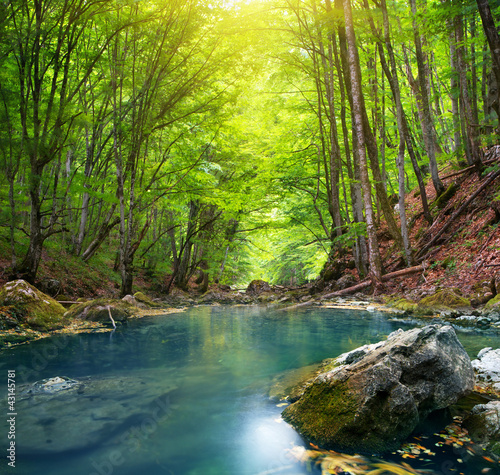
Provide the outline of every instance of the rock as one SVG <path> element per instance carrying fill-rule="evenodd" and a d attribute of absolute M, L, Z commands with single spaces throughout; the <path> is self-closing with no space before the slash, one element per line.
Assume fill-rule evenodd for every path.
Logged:
<path fill-rule="evenodd" d="M 357 282 L 353 275 L 349 273 L 346 273 L 336 281 L 336 287 L 340 290 L 350 287 L 356 284 Z"/>
<path fill-rule="evenodd" d="M 388 305 L 398 310 L 399 310 L 410 313 L 414 312 L 418 307 L 418 304 L 408 299 L 404 298 L 399 298 L 401 299 L 392 300 L 388 302 Z"/>
<path fill-rule="evenodd" d="M 470 360 L 451 326 L 430 325 L 420 329 L 415 329 L 404 332 L 400 330 L 390 335 L 386 341 L 360 348 L 337 358 L 325 371 L 307 384 L 303 396 L 283 411 L 283 418 L 293 426 L 308 440 L 323 447 L 344 451 L 381 452 L 395 449 L 432 411 L 448 407 L 474 388 L 474 374 Z"/>
<path fill-rule="evenodd" d="M 111 312 L 112 317 L 115 322 L 124 322 L 131 316 L 134 314 L 134 306 L 123 300 L 116 300 L 102 298 L 84 302 L 72 306 L 65 314 L 68 319 L 78 319 L 82 320 L 102 323 L 108 325 L 113 325 L 109 317 L 109 312 Z"/>
<path fill-rule="evenodd" d="M 40 289 L 45 293 L 51 296 L 56 296 L 61 290 L 61 283 L 59 280 L 55 279 L 43 279 L 40 283 Z"/>
<path fill-rule="evenodd" d="M 472 361 L 472 365 L 476 373 L 476 376 L 478 380 L 486 383 L 496 390 L 500 390 L 500 349 L 484 348 L 478 354 L 478 358 Z"/>
<path fill-rule="evenodd" d="M 11 307 L 11 314 L 18 322 L 36 330 L 47 331 L 57 329 L 63 327 L 65 322 L 64 315 L 65 311 L 64 307 L 51 297 L 41 292 L 30 284 L 23 280 L 17 280 L 6 283 L 0 291 L 0 305 Z M 9 324 L 5 320 L 3 324 Z"/>
<path fill-rule="evenodd" d="M 141 424 L 147 424 L 148 428 L 162 420 L 171 413 L 171 393 L 176 389 L 175 382 L 166 383 L 166 378 L 172 378 L 171 374 L 149 377 L 140 374 L 135 376 L 108 377 L 77 380 L 62 376 L 57 376 L 17 388 L 16 411 L 23 416 L 16 420 L 19 431 L 24 436 L 15 443 L 19 453 L 26 456 L 35 455 L 46 455 L 90 449 L 115 444 L 135 427 L 141 430 Z M 0 429 L 6 432 L 5 421 L 0 421 Z"/>
<path fill-rule="evenodd" d="M 269 283 L 266 282 L 262 280 L 253 280 L 248 286 L 245 293 L 255 295 L 259 295 L 264 292 L 268 292 L 271 291 L 271 287 L 270 287 Z"/>
<path fill-rule="evenodd" d="M 458 289 L 448 288 L 437 291 L 432 295 L 422 298 L 419 303 L 419 310 L 425 313 L 434 312 L 441 310 L 463 308 L 467 308 L 471 305 L 470 301 L 459 294 Z"/>
<path fill-rule="evenodd" d="M 469 315 L 463 315 L 455 318 L 455 323 L 462 325 L 470 325 L 477 326 L 481 328 L 488 328 L 492 322 L 490 318 L 485 317 Z"/>
<path fill-rule="evenodd" d="M 463 427 L 467 429 L 471 438 L 477 443 L 481 444 L 485 448 L 500 456 L 500 401 L 491 401 L 486 404 L 480 404 L 473 407 L 469 415 L 464 420 Z"/>
<path fill-rule="evenodd" d="M 149 306 L 139 301 L 133 296 L 129 294 L 125 295 L 121 300 L 129 304 L 141 309 L 145 309 L 149 308 Z"/>
<path fill-rule="evenodd" d="M 152 300 L 143 293 L 141 292 L 136 292 L 134 295 L 135 300 L 146 305 L 146 306 L 153 307 L 159 307 L 160 305 Z"/>
<path fill-rule="evenodd" d="M 500 310 L 500 294 L 497 294 L 496 296 L 488 301 L 485 306 L 485 309 L 490 310 Z"/>

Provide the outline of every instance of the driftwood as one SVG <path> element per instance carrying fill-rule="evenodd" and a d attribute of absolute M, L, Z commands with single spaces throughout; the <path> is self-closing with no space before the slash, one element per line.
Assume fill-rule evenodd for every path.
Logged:
<path fill-rule="evenodd" d="M 424 247 L 419 250 L 417 256 L 423 256 L 436 242 L 440 237 L 453 223 L 459 215 L 461 215 L 474 199 L 490 184 L 497 178 L 500 176 L 500 171 L 496 171 L 490 173 L 482 184 L 453 214 L 444 224 L 442 227 Z"/>
<path fill-rule="evenodd" d="M 321 296 L 319 301 L 329 298 L 339 296 L 351 294 L 369 287 L 372 283 L 371 279 L 367 279 L 358 284 L 344 289 L 326 294 Z M 419 265 L 386 274 L 381 277 L 382 282 L 386 282 L 396 278 L 423 271 L 425 271 L 425 265 Z M 285 311 L 291 310 L 312 305 L 319 300 L 313 299 L 305 302 L 281 309 Z"/>

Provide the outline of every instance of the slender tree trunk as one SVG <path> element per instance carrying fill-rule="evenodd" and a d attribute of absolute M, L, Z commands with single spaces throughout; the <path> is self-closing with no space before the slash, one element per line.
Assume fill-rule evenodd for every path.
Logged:
<path fill-rule="evenodd" d="M 492 67 L 494 75 L 496 79 L 497 87 L 497 107 L 500 111 L 500 36 L 496 27 L 491 11 L 488 0 L 476 0 L 484 29 L 492 58 Z M 500 113 L 497 118 L 500 126 Z"/>
<path fill-rule="evenodd" d="M 450 33 L 450 57 L 452 73 L 450 79 L 450 96 L 452 108 L 453 131 L 454 137 L 454 145 L 453 150 L 456 156 L 458 163 L 461 159 L 458 155 L 461 149 L 460 117 L 459 108 L 459 86 L 456 73 L 458 70 L 457 66 L 456 45 L 454 33 Z"/>
<path fill-rule="evenodd" d="M 347 170 L 350 186 L 350 191 L 354 225 L 354 229 L 356 229 L 356 223 L 364 223 L 365 221 L 363 214 L 363 202 L 359 171 L 359 166 L 357 155 L 356 135 L 353 133 L 353 152 L 354 160 L 351 160 L 351 155 L 349 139 L 349 129 L 347 124 L 346 91 L 350 91 L 349 67 L 347 57 L 347 44 L 344 25 L 338 25 L 337 32 L 339 38 L 340 54 L 340 62 L 334 35 L 332 37 L 336 67 L 338 76 L 341 95 L 341 119 Z M 363 234 L 356 235 L 353 251 L 356 267 L 360 276 L 367 276 L 368 268 L 368 250 L 366 240 Z M 336 0 L 335 6 L 338 10 L 342 8 L 342 0 Z"/>
<path fill-rule="evenodd" d="M 421 38 L 417 22 L 417 11 L 416 0 L 411 0 L 411 4 L 415 45 L 419 79 L 420 91 L 420 95 L 422 103 L 423 121 L 423 129 L 424 141 L 426 145 L 426 151 L 429 159 L 429 163 L 433 184 L 438 197 L 445 189 L 439 177 L 434 145 L 436 140 L 434 130 L 433 120 L 431 112 L 428 94 L 427 79 L 427 70 L 426 70 Z"/>
<path fill-rule="evenodd" d="M 396 161 L 398 169 L 399 203 L 399 209 L 401 228 L 401 232 L 407 264 L 410 267 L 412 263 L 412 257 L 409 239 L 408 230 L 405 207 L 405 172 L 404 163 L 405 141 L 404 113 L 401 100 L 401 96 L 394 53 L 390 38 L 390 28 L 386 4 L 385 0 L 381 0 L 381 4 L 383 16 L 384 32 L 385 45 L 388 52 L 390 65 L 392 74 L 388 77 L 396 106 L 396 113 L 399 135 L 398 155 Z"/>
<path fill-rule="evenodd" d="M 479 145 L 478 124 L 474 123 L 474 119 L 468 89 L 465 60 L 464 31 L 463 18 L 460 14 L 454 18 L 456 41 L 456 50 L 458 73 L 460 89 L 460 102 L 462 106 L 463 114 L 463 119 L 465 122 L 465 126 L 467 145 L 467 161 L 469 166 L 475 165 L 478 172 L 481 172 L 481 154 Z"/>
<path fill-rule="evenodd" d="M 86 262 L 92 258 L 109 234 L 114 227 L 122 221 L 118 216 L 112 219 L 114 212 L 116 208 L 116 204 L 113 204 L 107 214 L 104 220 L 96 234 L 94 238 L 81 255 L 83 261 Z"/>
<path fill-rule="evenodd" d="M 365 145 L 366 145 L 365 134 L 363 123 L 363 109 L 361 79 L 359 72 L 360 71 L 356 43 L 350 0 L 343 0 L 347 45 L 348 43 L 348 52 L 349 72 L 352 88 L 352 96 L 353 109 L 352 114 L 358 141 L 358 152 L 360 164 L 361 183 L 365 208 L 365 215 L 369 245 L 369 257 L 370 267 L 369 272 L 372 280 L 375 286 L 380 285 L 382 272 L 378 244 L 374 222 L 374 218 L 372 204 L 371 185 L 369 180 L 367 159 Z"/>

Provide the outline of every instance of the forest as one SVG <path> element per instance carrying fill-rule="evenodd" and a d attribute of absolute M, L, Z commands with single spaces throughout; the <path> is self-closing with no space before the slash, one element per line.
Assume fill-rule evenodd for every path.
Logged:
<path fill-rule="evenodd" d="M 413 248 L 409 240 L 408 193 L 416 189 L 426 226 L 432 226 L 434 202 L 447 192 L 442 176 L 469 170 L 490 183 L 500 175 L 498 164 L 484 157 L 487 148 L 498 143 L 500 110 L 500 2 L 493 0 L 158 0 L 143 2 L 125 0 L 4 0 L 0 5 L 0 252 L 8 261 L 6 275 L 35 283 L 46 249 L 58 250 L 87 263 L 108 256 L 120 280 L 120 295 L 130 294 L 138 271 L 159 278 L 167 295 L 173 285 L 184 289 L 194 278 L 206 290 L 211 283 L 241 285 L 258 276 L 277 284 L 300 284 L 317 278 L 326 263 L 352 254 L 358 275 L 380 283 L 384 270 L 377 233 L 382 220 L 393 242 L 400 269 L 416 265 L 422 250 Z M 500 209 L 499 187 L 491 202 Z"/>

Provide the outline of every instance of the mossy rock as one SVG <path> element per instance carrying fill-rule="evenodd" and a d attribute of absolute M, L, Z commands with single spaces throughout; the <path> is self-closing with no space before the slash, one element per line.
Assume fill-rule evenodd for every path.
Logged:
<path fill-rule="evenodd" d="M 112 317 L 115 322 L 124 322 L 138 310 L 128 303 L 121 300 L 116 300 L 110 299 L 101 298 L 74 305 L 66 312 L 66 318 L 73 320 L 82 320 L 112 325 L 109 315 L 110 311 Z"/>
<path fill-rule="evenodd" d="M 500 311 L 500 294 L 497 294 L 496 296 L 488 301 L 485 306 L 485 309 L 491 310 L 492 309 L 499 309 Z"/>
<path fill-rule="evenodd" d="M 390 300 L 387 304 L 398 310 L 401 310 L 407 312 L 413 312 L 417 310 L 418 308 L 418 304 L 408 299 L 404 298 L 399 298 L 401 299 Z"/>
<path fill-rule="evenodd" d="M 51 297 L 43 293 L 25 281 L 20 279 L 6 283 L 0 291 L 0 305 L 8 306 L 12 309 L 11 314 L 14 313 L 17 320 L 28 327 L 36 330 L 45 331 L 49 331 L 63 327 L 66 321 L 64 316 L 65 308 Z"/>
<path fill-rule="evenodd" d="M 470 300 L 460 295 L 458 289 L 449 288 L 437 291 L 435 294 L 422 298 L 418 304 L 417 312 L 423 312 L 437 310 L 442 310 L 471 307 Z"/>
<path fill-rule="evenodd" d="M 284 410 L 282 414 L 284 420 L 292 425 L 308 440 L 324 445 L 324 441 L 335 439 L 337 444 L 336 448 L 349 446 L 353 443 L 347 441 L 357 434 L 344 433 L 343 427 L 351 427 L 355 419 L 359 402 L 355 394 L 349 386 L 348 381 L 337 384 L 327 385 L 316 383 L 310 386 L 306 396 Z"/>
<path fill-rule="evenodd" d="M 151 307 L 157 307 L 161 306 L 153 301 L 143 293 L 139 291 L 140 292 L 137 292 L 133 295 L 136 300 L 147 305 Z"/>

